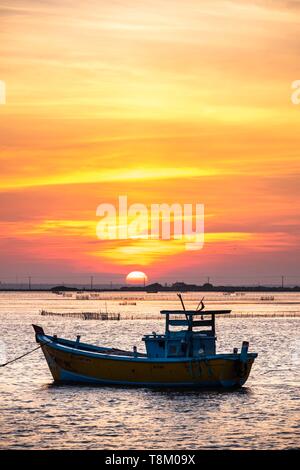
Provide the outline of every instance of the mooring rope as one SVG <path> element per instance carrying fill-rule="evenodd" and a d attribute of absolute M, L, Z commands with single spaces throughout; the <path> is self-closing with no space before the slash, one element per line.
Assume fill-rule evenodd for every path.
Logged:
<path fill-rule="evenodd" d="M 272 372 L 277 372 L 275 373 L 280 372 L 292 371 L 294 370 L 290 368 L 288 369 L 273 369 L 263 372 L 260 373 L 260 375 L 264 375 Z"/>
<path fill-rule="evenodd" d="M 11 360 L 3 364 L 0 364 L 0 367 L 3 367 L 14 362 L 15 362 L 20 359 L 28 355 L 41 348 L 42 344 L 39 345 L 39 346 L 30 351 L 26 352 L 26 353 Z"/>

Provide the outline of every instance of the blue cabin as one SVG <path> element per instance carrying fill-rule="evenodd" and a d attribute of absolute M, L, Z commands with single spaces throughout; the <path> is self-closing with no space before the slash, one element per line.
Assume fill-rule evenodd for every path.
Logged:
<path fill-rule="evenodd" d="M 145 343 L 148 358 L 176 358 L 193 357 L 197 358 L 208 355 L 216 355 L 215 314 L 230 314 L 230 310 L 207 311 L 199 310 L 163 310 L 159 313 L 165 315 L 165 334 L 157 334 L 154 332 L 150 335 L 146 335 L 142 338 Z M 183 329 L 178 329 L 178 327 L 186 327 Z"/>

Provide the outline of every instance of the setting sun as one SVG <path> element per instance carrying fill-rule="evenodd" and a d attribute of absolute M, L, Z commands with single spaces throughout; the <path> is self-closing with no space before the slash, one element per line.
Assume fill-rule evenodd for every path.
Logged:
<path fill-rule="evenodd" d="M 126 277 L 126 282 L 129 284 L 139 285 L 143 285 L 147 282 L 148 278 L 146 274 L 140 271 L 131 271 Z"/>

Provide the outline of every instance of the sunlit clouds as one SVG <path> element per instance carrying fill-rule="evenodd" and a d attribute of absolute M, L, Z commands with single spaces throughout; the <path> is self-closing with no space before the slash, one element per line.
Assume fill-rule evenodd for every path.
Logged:
<path fill-rule="evenodd" d="M 300 107 L 291 104 L 291 83 L 299 78 L 299 2 L 258 0 L 150 1 L 13 0 L 2 2 L 0 8 L 0 79 L 6 82 L 6 104 L 0 106 L 0 217 L 1 277 L 33 272 L 44 273 L 92 272 L 104 277 L 107 271 L 124 279 L 124 273 L 146 265 L 150 279 L 171 275 L 196 280 L 199 273 L 240 274 L 262 272 L 267 275 L 279 269 L 292 275 L 299 271 L 296 261 L 299 248 L 300 172 L 299 143 Z M 130 203 L 205 204 L 205 246 L 200 252 L 187 253 L 184 240 L 99 240 L 96 236 L 96 207 L 102 203 L 116 204 L 118 194 L 126 194 Z"/>

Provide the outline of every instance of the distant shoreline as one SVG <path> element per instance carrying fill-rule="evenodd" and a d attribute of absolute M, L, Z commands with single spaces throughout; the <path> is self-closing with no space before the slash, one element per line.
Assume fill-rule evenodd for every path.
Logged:
<path fill-rule="evenodd" d="M 156 293 L 181 292 L 222 292 L 230 294 L 234 293 L 253 292 L 261 293 L 265 292 L 276 293 L 295 293 L 300 292 L 300 286 L 290 287 L 284 287 L 250 286 L 215 286 L 208 288 L 203 286 L 199 286 L 190 288 L 189 286 L 178 288 L 160 286 L 154 289 L 150 286 L 142 287 L 132 287 L 110 288 L 99 288 L 77 287 L 59 286 L 62 288 L 55 287 L 32 287 L 31 289 L 27 288 L 10 288 L 0 287 L 0 292 L 50 292 L 54 293 L 61 292 L 116 292 L 124 293 L 129 292 L 142 292 L 152 294 Z"/>

